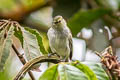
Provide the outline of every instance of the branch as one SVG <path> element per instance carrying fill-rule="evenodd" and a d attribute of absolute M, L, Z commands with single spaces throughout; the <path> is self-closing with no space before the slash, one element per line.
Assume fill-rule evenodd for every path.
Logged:
<path fill-rule="evenodd" d="M 39 63 L 46 62 L 59 63 L 60 61 L 58 57 L 56 56 L 49 56 L 51 57 L 45 56 L 40 56 L 36 58 L 35 58 L 32 60 L 26 63 L 19 72 L 14 79 L 15 80 L 20 80 L 21 79 L 24 74 L 25 76 L 25 73 L 31 69 L 35 64 Z"/>
<path fill-rule="evenodd" d="M 12 47 L 19 59 L 23 65 L 26 63 L 25 59 L 24 58 L 18 51 L 14 45 L 13 43 L 12 46 Z M 28 71 L 28 73 L 32 80 L 35 80 L 34 76 L 31 71 Z"/>
<path fill-rule="evenodd" d="M 113 55 L 112 47 L 110 46 L 108 47 L 103 51 L 100 53 L 96 52 L 96 53 L 101 59 L 101 63 L 106 67 L 106 71 L 110 79 L 110 80 L 114 80 L 112 79 L 117 80 L 118 80 L 120 76 L 120 63 L 117 59 L 117 58 L 118 57 Z"/>

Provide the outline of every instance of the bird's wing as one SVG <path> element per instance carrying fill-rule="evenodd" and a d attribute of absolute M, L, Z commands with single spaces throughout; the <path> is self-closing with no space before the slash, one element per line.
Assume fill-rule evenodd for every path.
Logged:
<path fill-rule="evenodd" d="M 70 34 L 68 38 L 69 42 L 70 54 L 69 59 L 70 57 L 70 61 L 72 59 L 73 51 L 73 43 L 72 38 L 72 34 Z"/>

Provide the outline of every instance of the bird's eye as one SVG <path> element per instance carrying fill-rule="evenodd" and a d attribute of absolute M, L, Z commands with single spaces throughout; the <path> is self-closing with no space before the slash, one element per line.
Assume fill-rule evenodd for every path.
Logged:
<path fill-rule="evenodd" d="M 60 20 L 53 22 L 53 23 L 57 24 L 61 22 L 61 20 Z"/>
<path fill-rule="evenodd" d="M 57 22 L 60 23 L 62 21 L 60 20 Z"/>

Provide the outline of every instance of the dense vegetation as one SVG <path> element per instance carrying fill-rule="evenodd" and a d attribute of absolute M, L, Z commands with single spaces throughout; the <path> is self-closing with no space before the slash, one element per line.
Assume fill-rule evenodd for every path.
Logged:
<path fill-rule="evenodd" d="M 43 80 L 119 80 L 120 78 L 120 71 L 119 54 L 117 50 L 120 46 L 119 41 L 120 43 L 120 38 L 119 40 L 120 34 L 120 0 L 35 0 L 37 1 L 31 0 L 1 0 L 0 3 L 0 19 L 1 17 L 0 24 L 0 80 L 19 80 L 21 79 L 28 80 L 31 78 L 33 80 L 38 80 L 36 79 Z M 92 52 L 97 51 L 99 52 L 91 53 L 92 54 L 98 55 L 100 60 L 96 62 L 97 61 L 90 61 L 85 59 L 81 60 L 74 60 L 70 62 L 63 62 L 58 58 L 60 57 L 53 55 L 54 56 L 49 56 L 47 55 L 51 52 L 46 34 L 48 29 L 52 26 L 52 20 L 55 15 L 60 15 L 64 17 L 67 22 L 68 27 L 70 28 L 74 39 L 83 40 L 86 42 L 85 46 L 85 52 L 78 52 L 77 54 L 87 55 L 87 51 L 89 48 Z M 40 70 L 45 72 L 39 72 L 41 75 L 37 78 L 32 69 L 36 64 L 45 63 L 43 62 L 47 62 L 47 68 L 45 71 L 42 69 L 40 64 Z M 85 29 L 87 30 L 91 29 L 93 33 L 92 37 L 91 38 L 87 38 L 83 36 L 84 34 L 82 31 Z M 29 78 L 26 78 L 26 73 L 30 74 L 29 75 Z M 23 68 L 18 69 L 19 65 Z M 112 34 L 112 39 L 111 37 L 109 34 Z M 22 64 L 24 66 L 21 66 L 21 62 Z M 113 49 L 111 47 L 112 45 Z M 107 25 L 107 30 L 106 28 Z M 98 33 L 101 32 L 103 33 Z"/>

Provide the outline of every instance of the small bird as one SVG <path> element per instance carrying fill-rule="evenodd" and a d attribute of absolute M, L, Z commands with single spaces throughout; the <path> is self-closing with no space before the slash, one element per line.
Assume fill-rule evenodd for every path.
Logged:
<path fill-rule="evenodd" d="M 54 17 L 53 21 L 52 26 L 48 31 L 47 35 L 49 40 L 49 43 L 52 53 L 54 53 L 58 55 L 59 55 L 61 60 L 67 62 L 69 60 L 71 60 L 72 56 L 73 46 L 72 35 L 70 30 L 67 26 L 67 24 L 65 20 L 64 20 L 62 16 L 57 16 L 55 17 Z"/>

